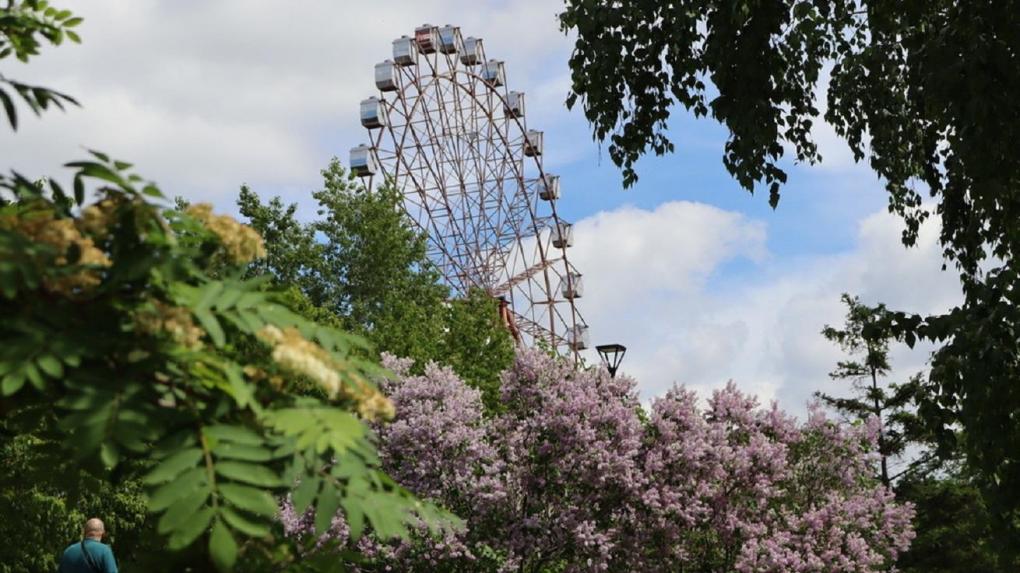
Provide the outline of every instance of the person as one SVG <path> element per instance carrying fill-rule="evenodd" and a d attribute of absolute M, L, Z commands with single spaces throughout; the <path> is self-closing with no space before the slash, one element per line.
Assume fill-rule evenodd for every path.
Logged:
<path fill-rule="evenodd" d="M 498 309 L 500 318 L 503 324 L 509 331 L 517 346 L 521 344 L 521 336 L 512 312 L 509 306 L 509 302 L 505 296 L 499 296 L 498 299 L 499 308 Z"/>
<path fill-rule="evenodd" d="M 59 564 L 58 573 L 117 573 L 117 567 L 112 550 L 108 545 L 103 544 L 101 540 L 105 533 L 104 523 L 99 518 L 91 518 L 86 521 L 84 529 L 84 537 L 82 541 L 71 544 L 63 553 Z"/>

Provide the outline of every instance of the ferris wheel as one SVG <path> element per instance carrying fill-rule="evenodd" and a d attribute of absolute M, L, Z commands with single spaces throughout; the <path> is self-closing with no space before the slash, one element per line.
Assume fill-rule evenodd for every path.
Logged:
<path fill-rule="evenodd" d="M 477 287 L 500 300 L 500 314 L 518 342 L 575 354 L 588 347 L 588 328 L 574 302 L 583 295 L 582 275 L 568 260 L 568 251 L 573 243 L 573 227 L 557 215 L 556 202 L 560 195 L 559 177 L 543 169 L 543 132 L 527 128 L 524 93 L 507 89 L 505 62 L 487 58 L 480 38 L 463 38 L 458 27 L 425 25 L 393 41 L 393 57 L 375 65 L 375 85 L 380 93 L 360 102 L 361 123 L 368 131 L 369 143 L 351 149 L 350 168 L 356 175 L 367 179 L 367 187 L 389 181 L 403 193 L 405 209 L 410 219 L 428 236 L 428 254 L 455 294 L 462 295 Z"/>

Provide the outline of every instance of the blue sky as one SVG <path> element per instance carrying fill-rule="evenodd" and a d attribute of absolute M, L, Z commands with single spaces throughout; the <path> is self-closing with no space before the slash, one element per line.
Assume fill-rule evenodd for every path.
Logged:
<path fill-rule="evenodd" d="M 868 168 L 853 163 L 848 150 L 824 124 L 816 133 L 825 162 L 822 166 L 791 166 L 778 211 L 769 208 L 766 194 L 748 195 L 726 172 L 720 159 L 726 132 L 712 120 L 694 118 L 677 108 L 669 128 L 678 151 L 665 157 L 647 157 L 637 164 L 641 179 L 633 189 L 622 191 L 620 173 L 593 141 L 580 109 L 568 113 L 563 104 L 570 83 L 566 62 L 573 41 L 557 28 L 558 1 L 401 0 L 360 3 L 314 0 L 288 5 L 242 1 L 184 2 L 82 0 L 73 6 L 86 19 L 81 29 L 85 44 L 46 51 L 32 66 L 6 65 L 2 72 L 22 80 L 35 80 L 79 96 L 84 108 L 26 120 L 16 137 L 0 131 L 0 158 L 32 176 L 59 173 L 58 166 L 92 146 L 129 160 L 168 191 L 231 212 L 239 184 L 248 183 L 263 196 L 278 195 L 307 207 L 320 170 L 334 154 L 346 160 L 348 149 L 366 138 L 358 123 L 358 101 L 374 93 L 372 64 L 390 56 L 390 40 L 425 22 L 459 24 L 466 34 L 484 37 L 488 54 L 507 61 L 509 86 L 528 93 L 529 126 L 546 130 L 546 168 L 562 175 L 561 215 L 577 223 L 577 242 L 571 257 L 586 275 L 586 294 L 581 304 L 595 342 L 619 341 L 631 348 L 622 369 L 637 378 L 642 397 L 648 400 L 678 381 L 705 393 L 733 379 L 746 390 L 800 413 L 814 389 L 837 390 L 825 376 L 840 354 L 818 334 L 824 324 L 841 321 L 839 294 L 846 291 L 918 312 L 943 310 L 959 298 L 954 277 L 940 272 L 935 226 L 926 226 L 919 247 L 906 252 L 899 244 L 899 221 L 885 214 L 886 196 Z M 904 374 L 924 367 L 925 352 L 897 349 L 894 355 Z"/>

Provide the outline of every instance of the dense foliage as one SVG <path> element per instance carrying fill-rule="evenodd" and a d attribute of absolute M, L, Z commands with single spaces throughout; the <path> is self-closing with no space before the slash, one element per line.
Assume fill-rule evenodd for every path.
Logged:
<path fill-rule="evenodd" d="M 649 149 L 661 154 L 674 150 L 666 132 L 672 106 L 677 103 L 697 115 L 710 115 L 729 130 L 722 162 L 748 191 L 764 183 L 774 207 L 787 174 L 781 161 L 789 149 L 798 161 L 821 161 L 811 128 L 821 115 L 815 93 L 825 89 L 825 120 L 848 142 L 857 160 L 865 160 L 886 185 L 890 210 L 905 220 L 904 245 L 914 245 L 922 220 L 937 214 L 944 257 L 958 269 L 966 301 L 945 315 L 926 317 L 899 312 L 887 315 L 890 331 L 910 342 L 919 337 L 946 344 L 935 353 L 930 376 L 924 381 L 919 414 L 941 441 L 940 454 L 961 449 L 983 490 L 1004 550 L 1020 553 L 1020 384 L 1020 298 L 1017 256 L 1020 252 L 1020 157 L 1012 149 L 1020 134 L 1020 7 L 1015 1 L 781 0 L 766 2 L 699 0 L 692 2 L 598 2 L 569 0 L 561 18 L 563 28 L 577 32 L 568 105 L 581 101 L 598 140 L 610 140 L 610 157 L 624 169 L 624 185 L 635 182 L 634 162 Z"/>
<path fill-rule="evenodd" d="M 878 452 L 881 456 L 880 480 L 895 490 L 898 501 L 912 503 L 916 509 L 915 531 L 916 537 L 908 551 L 901 554 L 896 566 L 903 571 L 986 572 L 1013 571 L 1019 563 L 997 558 L 992 541 L 990 516 L 971 475 L 959 462 L 958 455 L 952 451 L 935 456 L 933 437 L 917 415 L 914 403 L 922 387 L 923 378 L 919 373 L 903 382 L 887 382 L 891 368 L 889 352 L 894 336 L 884 324 L 887 311 L 884 305 L 868 306 L 855 297 L 843 295 L 847 310 L 845 323 L 840 327 L 826 326 L 821 334 L 838 345 L 848 354 L 830 375 L 835 381 L 850 382 L 851 390 L 840 390 L 836 395 L 817 393 L 822 402 L 848 419 L 864 422 L 872 418 L 879 423 Z"/>
<path fill-rule="evenodd" d="M 364 539 L 358 546 L 375 558 L 363 570 L 440 571 L 655 571 L 664 570 L 770 572 L 886 570 L 910 542 L 912 508 L 893 502 L 892 493 L 874 478 L 876 425 L 845 426 L 827 419 L 817 410 L 801 425 L 774 408 L 765 409 L 731 385 L 713 395 L 706 408 L 700 408 L 694 395 L 678 387 L 653 403 L 650 418 L 641 412 L 631 379 L 609 377 L 604 370 L 576 371 L 571 364 L 535 351 L 524 351 L 503 378 L 501 415 L 484 417 L 480 395 L 448 369 L 432 366 L 419 375 L 406 373 L 407 362 L 390 361 L 391 368 L 403 375 L 382 385 L 397 405 L 397 417 L 379 433 L 383 465 L 413 491 L 461 513 L 467 522 L 464 531 L 446 536 L 419 535 L 411 541 L 392 545 Z M 310 519 L 288 503 L 284 509 L 286 529 L 301 538 L 310 535 Z M 338 517 L 329 537 L 346 543 L 347 525 Z"/>
<path fill-rule="evenodd" d="M 384 536 L 400 535 L 413 513 L 432 519 L 435 515 L 378 469 L 365 421 L 393 416 L 393 406 L 370 382 L 371 364 L 357 356 L 358 342 L 341 331 L 309 322 L 280 304 L 258 281 L 238 278 L 244 263 L 262 253 L 262 241 L 254 231 L 199 204 L 168 221 L 144 195 L 160 196 L 156 187 L 127 172 L 128 166 L 96 153 L 97 161 L 75 162 L 77 190 L 91 177 L 103 181 L 97 202 L 78 210 L 53 180 L 47 193 L 19 176 L 0 178 L 0 185 L 15 199 L 0 210 L 0 281 L 5 299 L 0 303 L 2 396 L 8 429 L 17 434 L 43 434 L 39 447 L 50 448 L 97 476 L 113 482 L 144 473 L 150 510 L 160 514 L 158 529 L 171 549 L 183 549 L 207 532 L 210 556 L 219 568 L 229 570 L 237 556 L 237 537 L 269 538 L 276 508 L 271 498 L 301 478 L 305 497 L 328 515 L 340 507 L 366 521 Z M 239 264 L 230 276 L 214 280 L 202 273 L 205 264 L 226 258 Z M 292 380 L 303 379 L 319 387 L 318 396 L 295 395 Z"/>
<path fill-rule="evenodd" d="M 117 553 L 121 564 L 138 562 L 144 552 L 154 546 L 150 538 L 155 529 L 146 525 L 147 511 L 145 495 L 138 480 L 114 483 L 98 479 L 56 455 L 41 455 L 37 435 L 8 433 L 0 441 L 0 515 L 6 516 L 0 523 L 0 537 L 6 541 L 0 548 L 0 573 L 26 573 L 55 570 L 55 559 L 70 541 L 80 537 L 82 525 L 87 518 L 99 515 L 104 516 L 110 543 L 123 550 Z M 7 431 L 6 424 L 0 420 L 0 431 Z"/>
<path fill-rule="evenodd" d="M 369 191 L 334 159 L 323 172 L 324 188 L 311 194 L 318 205 L 317 218 L 308 224 L 298 221 L 296 205 L 284 205 L 278 197 L 264 203 L 249 187 L 242 188 L 238 201 L 241 213 L 267 240 L 267 258 L 254 262 L 250 274 L 271 274 L 281 286 L 297 287 L 312 306 L 338 318 L 341 326 L 366 338 L 377 349 L 413 359 L 419 371 L 432 360 L 452 366 L 466 381 L 484 390 L 487 405 L 495 405 L 500 373 L 513 361 L 513 340 L 498 319 L 496 301 L 482 290 L 473 290 L 451 300 L 451 294 L 428 257 L 426 239 L 404 213 L 402 193 L 390 185 L 379 186 Z"/>
<path fill-rule="evenodd" d="M 161 552 L 186 550 L 190 560 L 231 570 L 241 549 L 268 548 L 286 560 L 277 531 L 275 497 L 301 484 L 294 494 L 328 520 L 340 507 L 349 521 L 383 539 L 406 535 L 409 525 L 436 527 L 446 515 L 399 486 L 380 468 L 368 423 L 392 417 L 393 406 L 372 381 L 378 372 L 359 339 L 343 331 L 307 320 L 289 307 L 291 298 L 267 288 L 264 280 L 243 277 L 247 263 L 266 254 L 258 232 L 200 203 L 178 211 L 163 209 L 160 189 L 132 172 L 132 166 L 94 151 L 89 159 L 67 164 L 74 172 L 70 193 L 54 179 L 34 182 L 17 173 L 0 177 L 0 411 L 4 414 L 2 451 L 5 464 L 26 460 L 27 472 L 5 478 L 5 487 L 17 479 L 40 478 L 13 500 L 4 489 L 4 501 L 25 509 L 44 508 L 76 518 L 81 510 L 112 509 L 111 529 L 138 524 L 139 500 L 159 517 L 154 529 L 163 539 Z M 12 3 L 0 13 L 0 56 L 36 54 L 35 34 L 60 43 L 53 26 L 73 27 L 76 20 L 39 2 Z M 17 555 L 29 569 L 47 563 L 54 555 Z M 74 497 L 72 484 L 85 482 L 85 496 Z M 59 544 L 68 541 L 63 530 L 52 532 Z M 146 491 L 130 491 L 140 477 Z M 13 110 L 4 103 L 13 127 Z"/>

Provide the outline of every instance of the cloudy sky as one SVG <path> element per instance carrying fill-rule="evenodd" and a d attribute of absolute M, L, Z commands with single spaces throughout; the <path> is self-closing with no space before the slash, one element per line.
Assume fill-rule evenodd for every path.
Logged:
<path fill-rule="evenodd" d="M 231 213 L 239 184 L 248 183 L 263 196 L 276 195 L 305 206 L 319 183 L 319 168 L 365 138 L 358 122 L 358 101 L 374 93 L 373 64 L 390 56 L 390 41 L 424 22 L 461 25 L 464 34 L 484 37 L 487 54 L 507 61 L 509 86 L 528 94 L 528 123 L 546 131 L 546 167 L 562 175 L 560 214 L 577 223 L 572 259 L 585 276 L 586 293 L 580 304 L 595 343 L 620 342 L 629 348 L 622 370 L 636 377 L 645 400 L 680 382 L 706 392 L 733 379 L 740 387 L 801 413 L 813 390 L 839 391 L 826 375 L 841 353 L 818 334 L 824 325 L 841 323 L 840 293 L 847 292 L 903 310 L 931 313 L 955 305 L 960 293 L 952 273 L 941 273 L 935 227 L 925 227 L 918 247 L 908 251 L 899 245 L 900 224 L 885 212 L 885 194 L 870 170 L 854 164 L 849 151 L 823 123 L 815 134 L 826 162 L 819 166 L 792 166 L 778 211 L 769 209 L 766 197 L 746 194 L 725 172 L 720 158 L 726 132 L 709 120 L 695 120 L 677 109 L 670 127 L 678 151 L 671 156 L 641 160 L 639 184 L 624 192 L 618 172 L 593 141 L 581 112 L 565 109 L 571 39 L 560 31 L 555 17 L 562 5 L 556 0 L 435 0 L 352 2 L 305 0 L 300 2 L 84 0 L 64 3 L 83 16 L 83 45 L 49 50 L 27 67 L 5 61 L 3 74 L 41 83 L 77 96 L 83 107 L 37 119 L 25 116 L 16 136 L 0 129 L 0 159 L 31 176 L 57 175 L 61 164 L 93 147 L 130 161 L 170 194 L 210 202 Z M 900 377 L 924 367 L 926 350 L 896 349 L 894 356 Z"/>

